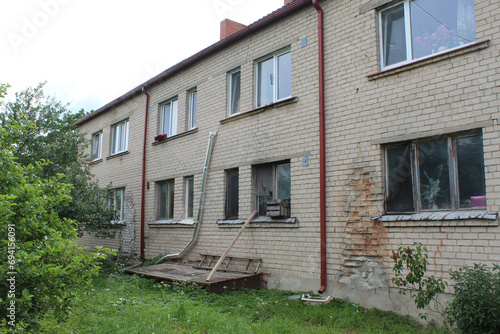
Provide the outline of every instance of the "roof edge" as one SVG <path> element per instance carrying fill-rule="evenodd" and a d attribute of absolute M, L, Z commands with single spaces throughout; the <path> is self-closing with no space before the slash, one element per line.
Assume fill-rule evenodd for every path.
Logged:
<path fill-rule="evenodd" d="M 73 123 L 74 125 L 79 126 L 104 113 L 124 102 L 142 93 L 142 88 L 149 88 L 164 81 L 169 77 L 187 68 L 234 43 L 241 40 L 254 33 L 304 8 L 312 3 L 312 0 L 295 0 L 280 8 L 249 25 L 223 39 L 211 45 L 171 67 L 121 96 L 112 101 L 100 108 L 90 113 Z"/>

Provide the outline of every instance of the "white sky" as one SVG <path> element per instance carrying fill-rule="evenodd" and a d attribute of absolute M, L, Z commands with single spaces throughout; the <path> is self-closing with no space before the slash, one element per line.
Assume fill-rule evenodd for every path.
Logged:
<path fill-rule="evenodd" d="M 14 93 L 47 80 L 44 93 L 64 102 L 70 102 L 73 111 L 83 108 L 88 111 L 97 109 L 139 85 L 150 78 L 219 40 L 220 23 L 225 17 L 247 25 L 283 6 L 283 0 L 99 0 L 0 0 L 0 83 L 8 83 L 12 86 L 8 91 L 7 101 L 13 99 Z"/>

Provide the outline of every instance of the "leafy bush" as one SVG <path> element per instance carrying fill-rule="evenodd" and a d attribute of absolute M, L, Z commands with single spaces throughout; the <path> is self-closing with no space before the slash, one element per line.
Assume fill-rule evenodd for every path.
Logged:
<path fill-rule="evenodd" d="M 491 271 L 483 264 L 475 264 L 474 268 L 465 267 L 451 272 L 452 280 L 456 282 L 452 301 L 450 302 L 446 311 L 450 323 L 455 324 L 462 333 L 479 333 L 483 334 L 492 333 L 500 333 L 500 267 L 496 264 Z"/>
<path fill-rule="evenodd" d="M 405 288 L 418 293 L 411 295 L 418 309 L 424 309 L 430 306 L 432 310 L 437 312 L 443 315 L 445 310 L 439 302 L 436 296 L 440 293 L 444 293 L 447 283 L 441 279 L 436 279 L 433 275 L 424 279 L 427 269 L 428 261 L 427 248 L 420 243 L 415 242 L 412 249 L 411 247 L 400 246 L 396 252 L 393 251 L 393 259 L 395 263 L 393 269 L 395 276 L 392 280 L 395 285 L 400 288 L 399 294 L 406 294 Z M 420 316 L 423 320 L 427 318 L 427 313 L 421 313 Z"/>
<path fill-rule="evenodd" d="M 59 216 L 58 211 L 71 201 L 70 186 L 60 182 L 62 176 L 47 178 L 40 177 L 46 162 L 22 165 L 15 158 L 13 152 L 17 145 L 10 140 L 10 135 L 22 130 L 20 124 L 14 124 L 5 129 L 0 129 L 0 289 L 0 328 L 12 332 L 25 330 L 39 332 L 39 320 L 49 312 L 62 321 L 70 312 L 70 305 L 77 291 L 85 287 L 90 282 L 90 278 L 98 273 L 100 259 L 105 258 L 111 251 L 89 253 L 76 245 L 76 222 Z"/>

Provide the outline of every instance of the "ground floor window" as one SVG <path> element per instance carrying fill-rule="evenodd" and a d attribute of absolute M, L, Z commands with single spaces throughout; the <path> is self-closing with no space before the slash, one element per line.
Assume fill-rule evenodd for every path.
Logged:
<path fill-rule="evenodd" d="M 422 211 L 467 209 L 486 209 L 486 194 L 484 164 L 483 142 L 482 133 L 461 135 L 454 135 L 394 145 L 385 147 L 386 213 L 412 213 Z"/>
<path fill-rule="evenodd" d="M 192 177 L 186 177 L 185 180 L 185 217 L 188 218 L 193 218 L 193 214 L 194 194 L 194 177 L 190 176 Z"/>
<path fill-rule="evenodd" d="M 116 188 L 118 189 L 114 189 L 110 190 L 108 198 L 108 203 L 109 207 L 115 209 L 118 214 L 118 220 L 121 221 L 123 220 L 124 212 L 124 192 L 125 188 Z"/>
<path fill-rule="evenodd" d="M 253 167 L 255 198 L 255 204 L 260 216 L 261 215 L 266 215 L 267 203 L 269 200 L 284 199 L 289 199 L 291 196 L 291 169 L 289 160 L 283 162 L 259 165 Z"/>
<path fill-rule="evenodd" d="M 226 192 L 225 211 L 225 215 L 226 219 L 237 219 L 239 214 L 239 172 L 238 168 L 234 169 L 226 170 Z"/>
<path fill-rule="evenodd" d="M 158 191 L 159 195 L 158 206 L 158 219 L 172 219 L 174 212 L 174 180 L 170 180 L 166 181 L 158 182 Z"/>

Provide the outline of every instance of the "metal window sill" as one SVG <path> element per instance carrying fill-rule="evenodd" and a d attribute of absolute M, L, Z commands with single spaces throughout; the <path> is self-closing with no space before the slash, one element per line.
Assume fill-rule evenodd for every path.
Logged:
<path fill-rule="evenodd" d="M 176 220 L 172 220 L 171 219 L 167 220 L 157 220 L 153 222 L 149 222 L 148 225 L 150 228 L 171 227 L 194 227 L 195 223 L 193 219 L 184 219 L 180 221 Z"/>
<path fill-rule="evenodd" d="M 127 151 L 120 152 L 107 157 L 106 156 L 106 160 L 108 160 L 119 157 L 129 154 L 130 153 L 127 149 Z"/>
<path fill-rule="evenodd" d="M 454 211 L 432 212 L 427 212 L 411 214 L 400 214 L 402 215 L 386 214 L 372 218 L 372 220 L 387 223 L 387 227 L 393 227 L 444 226 L 458 227 L 463 226 L 498 226 L 498 213 L 492 213 L 482 210 L 470 210 L 466 211 Z"/>
<path fill-rule="evenodd" d="M 194 128 L 181 133 L 168 137 L 165 137 L 165 139 L 153 142 L 152 145 L 154 146 L 158 145 L 171 141 L 175 139 L 181 138 L 188 135 L 198 132 L 198 128 Z"/>
<path fill-rule="evenodd" d="M 386 77 L 393 75 L 416 68 L 424 66 L 429 64 L 434 63 L 451 58 L 483 49 L 488 48 L 490 40 L 483 40 L 481 41 L 477 41 L 474 43 L 468 44 L 461 47 L 448 50 L 420 59 L 399 65 L 401 66 L 392 67 L 392 68 L 383 70 L 379 72 L 367 75 L 366 78 L 371 81 Z"/>
<path fill-rule="evenodd" d="M 298 226 L 298 220 L 296 217 L 286 218 L 276 218 L 261 216 L 253 219 L 250 224 L 248 228 L 274 228 L 278 227 L 297 228 Z M 241 227 L 246 221 L 242 219 L 233 219 L 231 220 L 221 219 L 216 222 L 219 227 L 222 228 Z"/>
<path fill-rule="evenodd" d="M 221 124 L 223 124 L 234 121 L 254 115 L 265 111 L 271 109 L 298 102 L 298 97 L 291 97 L 280 101 L 266 105 L 247 111 L 232 115 L 231 116 L 220 121 Z"/>

